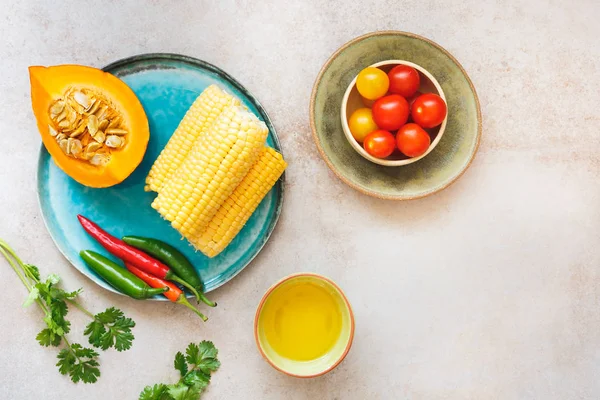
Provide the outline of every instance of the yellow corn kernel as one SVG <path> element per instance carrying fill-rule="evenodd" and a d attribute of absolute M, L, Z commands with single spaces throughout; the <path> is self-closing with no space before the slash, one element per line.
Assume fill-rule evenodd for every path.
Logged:
<path fill-rule="evenodd" d="M 240 101 L 235 97 L 225 92 L 216 85 L 211 85 L 201 93 L 188 110 L 179 125 L 153 165 L 147 177 L 145 190 L 159 192 L 164 183 L 169 180 L 185 159 L 200 135 L 210 127 L 218 115 L 227 107 L 233 105 L 239 105 Z"/>
<path fill-rule="evenodd" d="M 191 241 L 194 246 L 210 258 L 214 257 L 224 250 L 240 231 L 261 202 L 283 173 L 287 165 L 281 154 L 271 148 L 267 147 L 262 151 L 258 160 L 234 191 L 216 213 L 204 231 L 194 237 Z"/>
<path fill-rule="evenodd" d="M 190 241 L 198 234 L 204 231 L 218 210 L 243 179 L 261 154 L 268 132 L 267 125 L 241 106 L 229 106 L 218 116 L 211 127 L 199 137 L 187 157 L 176 172 L 162 187 L 152 205 L 166 219 L 185 237 Z M 188 188 L 192 188 L 191 195 Z"/>

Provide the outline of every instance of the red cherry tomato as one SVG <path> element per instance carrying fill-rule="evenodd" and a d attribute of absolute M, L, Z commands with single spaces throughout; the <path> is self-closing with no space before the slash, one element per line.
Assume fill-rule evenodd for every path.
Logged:
<path fill-rule="evenodd" d="M 396 142 L 394 136 L 390 132 L 383 130 L 376 130 L 367 135 L 363 143 L 364 149 L 372 156 L 378 158 L 385 158 L 392 154 L 396 146 Z"/>
<path fill-rule="evenodd" d="M 398 65 L 389 71 L 388 76 L 390 84 L 389 85 L 389 92 L 400 95 L 407 98 L 413 96 L 420 86 L 420 76 L 417 70 L 407 65 Z"/>
<path fill-rule="evenodd" d="M 396 139 L 398 149 L 404 154 L 409 157 L 418 157 L 426 152 L 430 145 L 430 138 L 427 132 L 417 124 L 411 123 L 405 125 L 397 132 Z"/>
<path fill-rule="evenodd" d="M 415 123 L 424 128 L 432 128 L 441 124 L 446 117 L 447 109 L 446 103 L 444 101 L 441 97 L 433 93 L 429 93 L 419 96 L 413 103 L 411 110 L 411 115 Z"/>
<path fill-rule="evenodd" d="M 377 100 L 373 105 L 372 109 L 374 121 L 380 129 L 391 131 L 396 130 L 406 123 L 409 113 L 409 105 L 405 98 L 396 94 L 391 94 L 383 97 Z"/>

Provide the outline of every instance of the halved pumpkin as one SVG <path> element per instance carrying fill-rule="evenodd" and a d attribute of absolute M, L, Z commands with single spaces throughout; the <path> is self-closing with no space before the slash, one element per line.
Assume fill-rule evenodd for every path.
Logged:
<path fill-rule="evenodd" d="M 112 75 L 96 68 L 76 65 L 62 65 L 49 67 L 33 66 L 29 68 L 33 109 L 44 145 L 53 158 L 54 162 L 69 176 L 85 186 L 100 188 L 113 186 L 123 181 L 135 170 L 142 160 L 146 150 L 149 138 L 149 129 L 147 117 L 140 102 L 134 93 L 123 81 Z"/>

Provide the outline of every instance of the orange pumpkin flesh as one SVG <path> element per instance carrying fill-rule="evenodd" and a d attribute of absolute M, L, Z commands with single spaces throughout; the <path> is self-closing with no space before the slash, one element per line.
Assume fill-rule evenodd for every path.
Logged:
<path fill-rule="evenodd" d="M 78 182 L 86 186 L 100 188 L 113 186 L 125 180 L 137 167 L 141 162 L 145 153 L 149 138 L 149 129 L 147 117 L 141 104 L 131 89 L 122 81 L 113 75 L 91 67 L 72 65 L 61 65 L 50 67 L 33 66 L 29 68 L 31 87 L 32 106 L 43 142 L 54 161 L 65 173 Z M 101 166 L 95 166 L 84 160 L 80 160 L 65 154 L 49 131 L 49 125 L 53 125 L 49 113 L 49 108 L 57 99 L 61 98 L 69 88 L 88 89 L 103 96 L 111 102 L 121 115 L 124 125 L 129 133 L 123 147 L 111 152 L 108 163 Z"/>

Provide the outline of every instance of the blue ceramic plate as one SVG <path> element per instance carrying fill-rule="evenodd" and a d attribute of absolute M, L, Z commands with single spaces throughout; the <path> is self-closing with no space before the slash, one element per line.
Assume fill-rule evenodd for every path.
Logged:
<path fill-rule="evenodd" d="M 239 83 L 219 68 L 199 60 L 183 56 L 168 54 L 149 54 L 128 58 L 111 64 L 104 69 L 120 78 L 131 87 L 141 101 L 149 120 L 150 139 L 147 151 L 141 164 L 132 175 L 122 183 L 111 188 L 97 189 L 82 186 L 62 172 L 54 163 L 46 150 L 42 145 L 38 163 L 38 197 L 43 217 L 51 236 L 62 253 L 78 270 L 101 286 L 111 291 L 116 291 L 88 268 L 78 255 L 81 249 L 92 249 L 107 255 L 105 250 L 86 234 L 79 224 L 76 215 L 81 214 L 96 222 L 114 236 L 137 235 L 156 238 L 174 245 L 184 253 L 199 271 L 208 292 L 229 281 L 251 262 L 265 244 L 277 223 L 283 200 L 283 176 L 262 202 L 246 225 L 224 252 L 211 260 L 193 249 L 150 205 L 156 193 L 144 191 L 144 180 L 153 162 L 167 142 L 195 98 L 209 85 L 215 83 L 239 97 L 245 105 L 269 126 L 268 145 L 281 151 L 279 141 L 270 119 L 258 101 Z"/>

